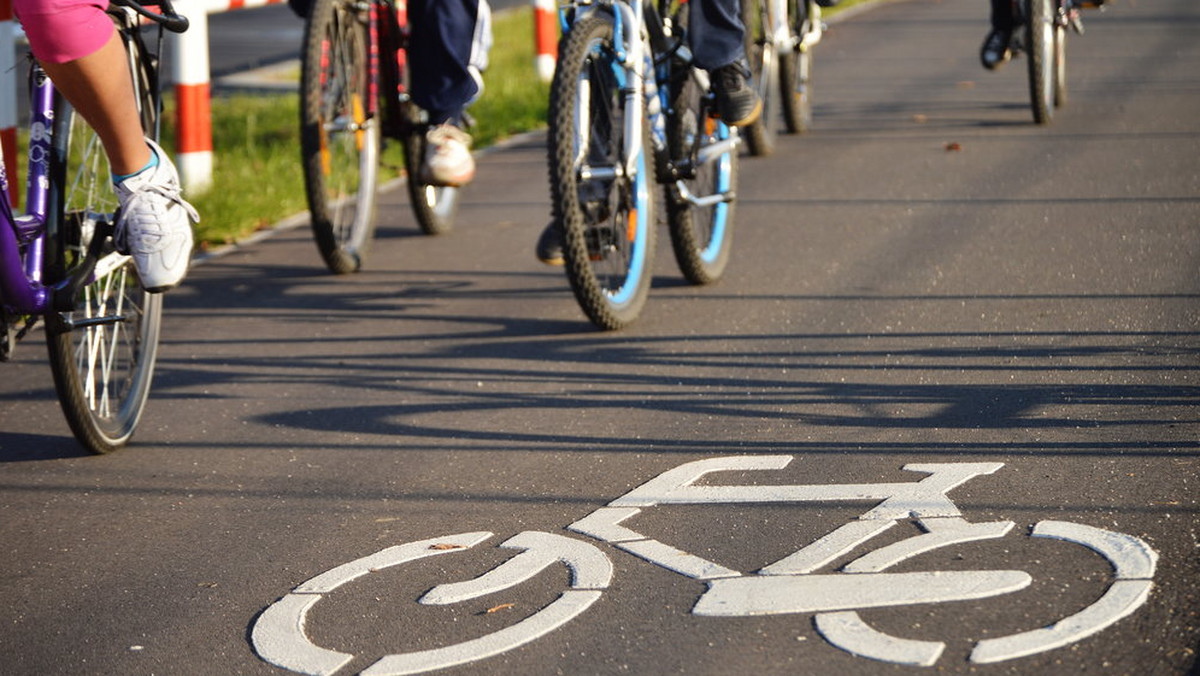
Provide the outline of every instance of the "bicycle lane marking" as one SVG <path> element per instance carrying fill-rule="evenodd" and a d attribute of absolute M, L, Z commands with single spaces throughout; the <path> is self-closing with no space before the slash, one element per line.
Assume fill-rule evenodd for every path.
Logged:
<path fill-rule="evenodd" d="M 611 544 L 653 564 L 709 584 L 691 611 L 696 615 L 725 616 L 812 614 L 815 628 L 830 644 L 855 655 L 898 664 L 933 666 L 946 648 L 941 642 L 906 639 L 876 631 L 854 610 L 980 598 L 1017 591 L 1031 584 L 1029 573 L 1017 570 L 882 572 L 896 564 L 947 545 L 1004 537 L 1014 528 L 1011 521 L 972 523 L 965 520 L 946 493 L 973 477 L 996 472 L 1003 463 L 933 463 L 904 465 L 903 469 L 928 475 L 915 482 L 864 484 L 772 485 L 694 485 L 713 472 L 781 469 L 791 463 L 792 456 L 732 456 L 688 463 L 666 471 L 568 526 L 568 530 Z M 485 636 L 438 649 L 387 655 L 362 673 L 368 676 L 420 673 L 490 657 L 537 639 L 585 611 L 611 582 L 612 561 L 595 546 L 568 536 L 525 531 L 498 546 L 525 550 L 472 580 L 435 586 L 419 602 L 446 605 L 517 586 L 557 562 L 571 570 L 570 587 L 558 599 L 517 624 Z M 877 503 L 857 518 L 755 573 L 746 575 L 647 537 L 621 523 L 655 505 L 813 502 L 868 501 Z M 1111 563 L 1116 579 L 1096 602 L 1048 627 L 978 642 L 969 659 L 976 664 L 1003 661 L 1060 648 L 1096 633 L 1137 610 L 1148 598 L 1158 555 L 1140 538 L 1070 522 L 1042 521 L 1028 536 L 1060 539 L 1089 548 Z M 253 645 L 264 660 L 293 671 L 328 676 L 343 668 L 355 656 L 315 646 L 304 632 L 304 618 L 321 595 L 370 572 L 428 556 L 468 549 L 492 536 L 483 532 L 435 538 L 393 547 L 331 569 L 301 585 L 263 612 L 252 630 Z M 831 574 L 813 573 L 903 520 L 913 520 L 924 532 L 868 552 Z"/>
<path fill-rule="evenodd" d="M 725 617 L 814 612 L 814 625 L 830 644 L 862 657 L 915 666 L 933 666 L 945 648 L 942 642 L 903 639 L 874 630 L 851 610 L 983 598 L 1021 590 L 1033 581 L 1025 571 L 982 571 L 885 574 L 880 571 L 913 557 L 952 544 L 1004 537 L 1015 526 L 1011 521 L 970 523 L 956 516 L 960 513 L 946 493 L 973 477 L 998 471 L 1004 463 L 909 463 L 903 469 L 930 474 L 920 481 L 895 484 L 695 486 L 703 477 L 714 472 L 782 469 L 792 461 L 792 456 L 740 456 L 697 461 L 668 470 L 567 528 L 614 545 L 654 564 L 708 582 L 709 590 L 695 603 L 692 614 Z M 620 524 L 647 507 L 664 504 L 853 501 L 882 500 L 874 508 L 754 575 L 745 576 L 648 538 Z M 1135 611 L 1148 598 L 1157 554 L 1139 538 L 1078 524 L 1048 521 L 1037 524 L 1030 537 L 1053 537 L 1089 547 L 1110 562 L 1117 579 L 1101 598 L 1083 610 L 1046 628 L 978 642 L 970 658 L 975 663 L 1004 661 L 1061 647 L 1095 634 Z M 906 518 L 914 518 L 925 533 L 873 550 L 844 566 L 839 574 L 810 574 Z"/>
<path fill-rule="evenodd" d="M 555 534 L 527 530 L 498 545 L 524 551 L 473 581 L 435 586 L 418 602 L 428 605 L 455 603 L 509 588 L 527 580 L 558 561 L 571 571 L 571 586 L 547 606 L 517 624 L 479 638 L 441 648 L 384 656 L 360 673 L 364 676 L 398 676 L 427 672 L 490 657 L 535 640 L 566 623 L 592 605 L 611 582 L 612 564 L 606 555 L 589 543 Z M 331 569 L 296 587 L 292 592 L 267 608 L 255 623 L 252 633 L 253 646 L 262 659 L 285 669 L 315 676 L 332 676 L 356 657 L 314 644 L 305 631 L 306 615 L 323 595 L 369 573 L 430 556 L 467 550 L 493 536 L 490 532 L 475 532 L 429 539 L 391 547 Z"/>

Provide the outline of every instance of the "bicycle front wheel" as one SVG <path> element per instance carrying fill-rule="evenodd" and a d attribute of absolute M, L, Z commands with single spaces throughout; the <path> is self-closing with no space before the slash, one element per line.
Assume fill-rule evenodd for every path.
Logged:
<path fill-rule="evenodd" d="M 636 319 L 648 298 L 655 242 L 655 163 L 646 155 L 652 152 L 648 122 L 643 111 L 641 144 L 635 144 L 625 137 L 625 89 L 635 84 L 621 64 L 613 40 L 613 20 L 609 13 L 598 11 L 576 22 L 562 41 L 550 99 L 549 136 L 550 177 L 554 218 L 563 226 L 566 269 L 575 297 L 590 320 L 598 327 L 609 330 L 621 328 Z"/>
<path fill-rule="evenodd" d="M 72 310 L 46 315 L 46 334 L 50 363 L 61 408 L 77 440 L 92 453 L 107 453 L 123 447 L 135 432 L 148 397 L 155 366 L 161 324 L 162 296 L 144 292 L 131 259 L 116 252 L 111 237 L 117 202 L 105 153 L 98 136 L 60 95 L 56 100 L 53 138 L 56 161 L 52 163 L 46 278 L 55 282 L 68 278 L 82 265 L 89 250 L 99 259 L 94 273 L 76 296 Z M 142 67 L 139 43 L 125 35 L 131 63 L 136 64 L 133 74 L 145 130 L 153 137 L 158 113 L 149 84 L 149 75 Z"/>
<path fill-rule="evenodd" d="M 762 112 L 757 120 L 743 129 L 751 155 L 766 156 L 774 153 L 779 124 L 778 96 L 781 77 L 778 53 L 773 42 L 772 27 L 767 4 L 770 0 L 744 0 L 742 4 L 743 20 L 745 26 L 746 54 L 752 76 L 751 83 L 756 90 L 762 102 Z"/>
<path fill-rule="evenodd" d="M 1056 20 L 1054 31 L 1054 52 L 1055 56 L 1054 83 L 1054 107 L 1060 107 L 1066 104 L 1068 96 L 1066 56 L 1067 32 L 1066 26 L 1060 21 Z"/>
<path fill-rule="evenodd" d="M 779 69 L 780 102 L 785 126 L 788 133 L 794 134 L 807 132 L 811 128 L 812 120 L 812 86 L 813 46 L 802 47 L 798 43 L 793 49 L 780 59 Z M 807 33 L 812 19 L 801 14 L 807 14 L 807 0 L 788 0 L 789 24 L 797 43 Z"/>
<path fill-rule="evenodd" d="M 301 142 L 306 190 L 315 242 L 328 268 L 338 275 L 361 269 L 374 234 L 380 142 L 380 127 L 376 103 L 372 100 L 368 64 L 368 5 L 347 0 L 317 0 L 311 9 L 306 27 L 301 80 Z"/>
<path fill-rule="evenodd" d="M 687 190 L 681 190 L 678 184 L 667 186 L 668 221 L 673 249 L 677 262 L 686 279 L 695 284 L 708 284 L 720 278 L 729 260 L 733 233 L 733 194 L 736 188 L 738 161 L 735 132 L 712 115 L 710 101 L 693 76 L 675 83 L 672 93 L 673 101 L 668 142 L 673 164 L 686 169 L 685 177 L 680 181 Z"/>
<path fill-rule="evenodd" d="M 1032 110 L 1034 119 L 1037 124 L 1047 124 L 1052 120 L 1053 112 L 1055 62 L 1054 41 L 1054 0 L 1027 0 L 1028 4 L 1027 46 L 1029 55 L 1028 68 Z"/>

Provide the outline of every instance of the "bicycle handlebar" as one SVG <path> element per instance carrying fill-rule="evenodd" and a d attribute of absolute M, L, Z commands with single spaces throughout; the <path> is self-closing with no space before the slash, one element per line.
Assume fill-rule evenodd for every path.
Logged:
<path fill-rule="evenodd" d="M 135 0 L 109 0 L 112 4 L 129 8 L 141 16 L 162 26 L 173 33 L 183 33 L 189 28 L 189 21 L 186 17 L 176 13 L 170 0 L 150 0 L 144 4 Z M 162 13 L 156 13 L 146 9 L 146 5 L 157 5 Z"/>

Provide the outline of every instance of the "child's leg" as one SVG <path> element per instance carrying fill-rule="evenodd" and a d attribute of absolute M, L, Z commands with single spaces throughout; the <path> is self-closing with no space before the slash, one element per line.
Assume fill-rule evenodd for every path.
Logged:
<path fill-rule="evenodd" d="M 150 149 L 145 143 L 122 40 L 114 30 L 108 41 L 96 52 L 66 63 L 42 63 L 43 67 L 56 86 L 97 133 L 105 148 L 114 174 L 132 174 L 143 168 L 150 160 Z"/>
<path fill-rule="evenodd" d="M 105 148 L 115 174 L 130 174 L 146 166 L 150 158 L 150 151 L 144 141 L 123 44 L 106 9 L 109 0 L 14 0 L 13 9 L 22 22 L 32 50 L 59 90 L 98 134 Z"/>

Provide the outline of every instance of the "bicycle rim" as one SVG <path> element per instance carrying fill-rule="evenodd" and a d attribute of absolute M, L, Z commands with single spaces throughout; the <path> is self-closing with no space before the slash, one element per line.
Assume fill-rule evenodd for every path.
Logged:
<path fill-rule="evenodd" d="M 732 134 L 728 127 L 711 116 L 702 98 L 703 94 L 693 78 L 688 78 L 678 85 L 673 97 L 672 132 L 669 137 L 671 156 L 678 163 L 695 164 L 695 175 L 682 181 L 694 198 L 701 199 L 733 192 L 736 186 L 738 160 L 736 146 L 705 161 L 713 146 L 729 139 Z M 667 186 L 668 218 L 673 249 L 678 264 L 685 277 L 694 284 L 710 283 L 720 278 L 729 260 L 733 230 L 733 201 L 722 201 L 712 204 L 699 204 L 684 200 L 675 186 Z"/>
<path fill-rule="evenodd" d="M 654 164 L 645 157 L 650 150 L 648 121 L 643 116 L 641 153 L 630 163 L 627 158 L 622 90 L 626 85 L 626 73 L 617 60 L 612 43 L 612 20 L 609 14 L 596 13 L 575 23 L 564 40 L 551 92 L 550 133 L 551 190 L 555 217 L 563 226 L 566 269 L 573 291 L 583 311 L 596 326 L 610 330 L 623 327 L 638 317 L 648 295 L 655 239 Z"/>
<path fill-rule="evenodd" d="M 369 41 L 366 9 L 346 0 L 316 0 L 306 28 L 302 81 L 301 137 L 306 190 L 316 243 L 329 269 L 338 275 L 361 269 L 374 234 L 380 139 L 379 120 L 372 101 L 367 63 Z"/>
<path fill-rule="evenodd" d="M 95 278 L 81 290 L 73 311 L 47 315 L 46 328 L 49 359 L 61 408 L 77 440 L 94 453 L 108 453 L 125 445 L 136 429 L 149 394 L 158 348 L 162 307 L 161 295 L 145 293 L 130 259 L 116 253 L 110 239 L 105 242 Z M 61 279 L 81 263 L 94 237 L 106 237 L 117 205 L 106 157 L 98 137 L 64 101 L 56 107 L 55 153 L 64 160 L 55 169 L 52 204 L 56 204 L 51 225 L 52 269 L 47 271 L 48 279 Z M 139 96 L 146 117 L 154 117 L 154 107 L 142 89 Z"/>
<path fill-rule="evenodd" d="M 1054 18 L 1052 10 L 1052 0 L 1028 0 L 1029 4 L 1027 34 L 1029 79 L 1032 110 L 1035 123 L 1046 124 L 1051 121 L 1053 113 L 1054 75 Z"/>

